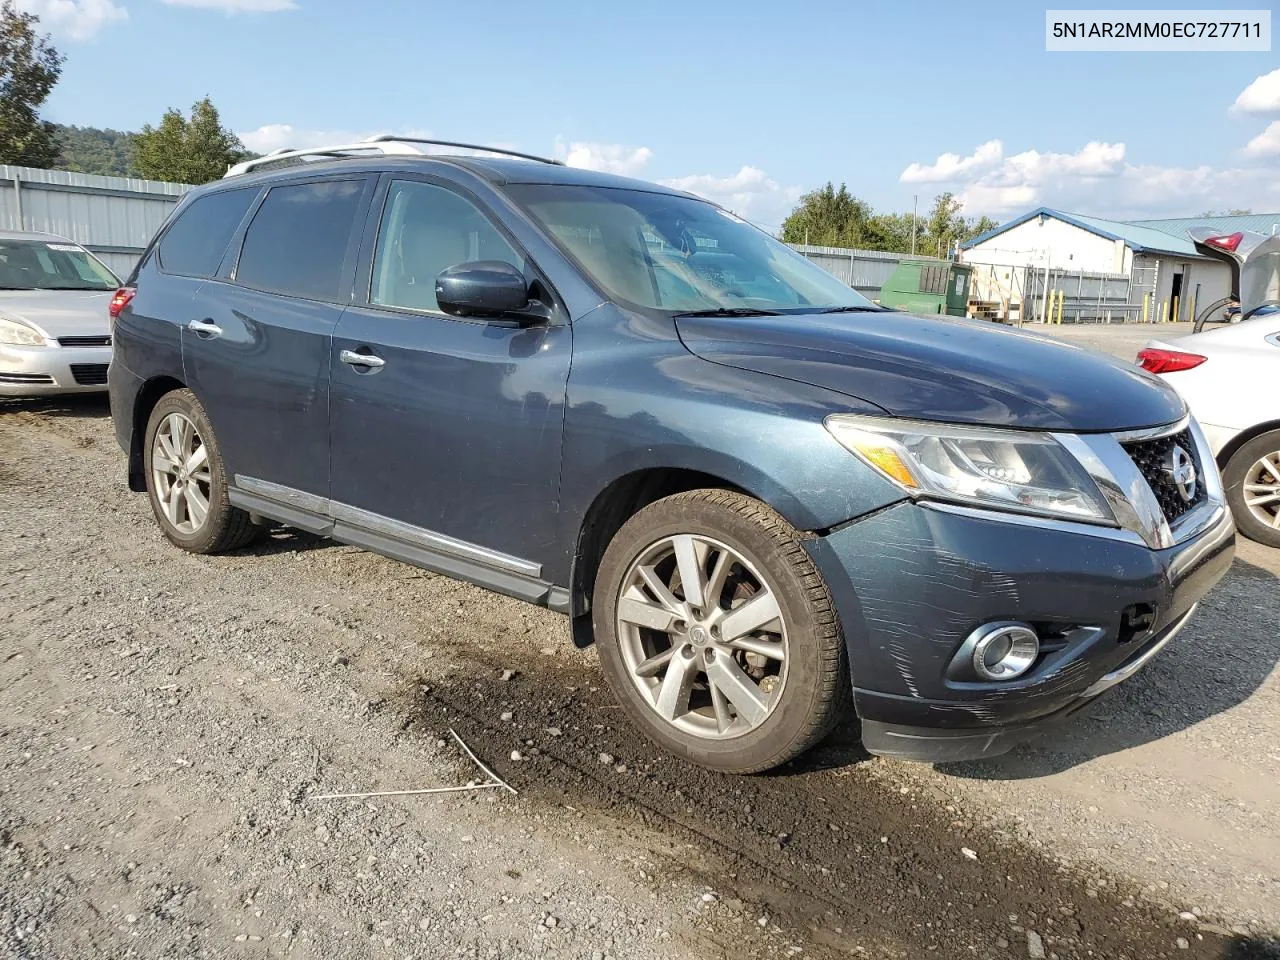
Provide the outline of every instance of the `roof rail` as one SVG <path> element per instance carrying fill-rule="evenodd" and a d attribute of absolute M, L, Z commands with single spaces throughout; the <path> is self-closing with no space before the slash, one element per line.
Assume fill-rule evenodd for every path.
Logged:
<path fill-rule="evenodd" d="M 393 142 L 442 146 L 487 152 L 545 163 L 564 166 L 563 162 L 558 160 L 507 149 L 456 142 L 389 134 L 384 134 L 369 138 L 366 143 L 380 143 Z"/>
<path fill-rule="evenodd" d="M 418 145 L 448 147 L 492 153 L 545 163 L 563 165 L 561 161 L 501 148 L 431 139 L 383 134 L 359 142 L 295 150 L 279 149 L 257 158 L 240 162 L 229 167 L 224 179 L 248 173 L 260 167 L 286 160 L 319 157 L 339 158 L 362 155 L 371 151 L 385 155 L 418 156 L 428 155 L 428 150 L 420 149 Z"/>

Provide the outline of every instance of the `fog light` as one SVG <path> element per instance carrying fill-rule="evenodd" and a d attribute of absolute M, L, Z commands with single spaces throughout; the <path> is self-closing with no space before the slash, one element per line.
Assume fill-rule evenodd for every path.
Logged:
<path fill-rule="evenodd" d="M 1000 681 L 1013 679 L 1026 673 L 1034 664 L 1039 654 L 1039 641 L 1035 632 L 1027 624 L 1006 622 L 987 625 L 981 629 L 972 647 L 972 667 L 983 680 Z"/>

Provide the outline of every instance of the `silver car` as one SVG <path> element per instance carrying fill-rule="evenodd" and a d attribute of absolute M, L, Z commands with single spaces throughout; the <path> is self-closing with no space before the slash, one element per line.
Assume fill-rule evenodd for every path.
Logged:
<path fill-rule="evenodd" d="M 108 305 L 120 282 L 111 270 L 80 245 L 52 234 L 0 231 L 0 397 L 106 391 L 111 349 Z"/>

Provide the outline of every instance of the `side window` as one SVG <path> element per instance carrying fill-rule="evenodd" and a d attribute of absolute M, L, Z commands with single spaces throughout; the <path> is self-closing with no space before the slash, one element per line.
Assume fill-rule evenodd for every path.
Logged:
<path fill-rule="evenodd" d="M 159 245 L 158 256 L 161 269 L 167 273 L 200 278 L 213 277 L 231 239 L 249 207 L 258 194 L 258 188 L 243 188 L 210 194 L 197 199 L 180 214 L 178 219 L 166 232 Z"/>
<path fill-rule="evenodd" d="M 360 211 L 364 181 L 344 180 L 282 185 L 272 188 L 247 229 L 236 272 L 236 281 L 245 285 L 273 292 L 310 299 L 339 300 L 342 271 L 353 226 Z"/>
<path fill-rule="evenodd" d="M 420 310 L 438 311 L 435 295 L 435 279 L 445 268 L 466 262 L 480 260 L 501 260 L 523 271 L 525 262 L 481 211 L 468 200 L 448 189 L 417 181 L 393 181 L 388 191 L 373 264 L 371 303 Z"/>

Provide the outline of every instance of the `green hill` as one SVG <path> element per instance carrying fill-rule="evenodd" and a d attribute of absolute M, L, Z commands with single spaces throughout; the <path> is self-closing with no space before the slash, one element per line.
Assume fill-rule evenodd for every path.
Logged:
<path fill-rule="evenodd" d="M 61 154 L 54 169 L 113 176 L 137 176 L 132 163 L 134 133 L 115 130 L 62 125 L 55 125 L 57 137 L 61 145 Z"/>

